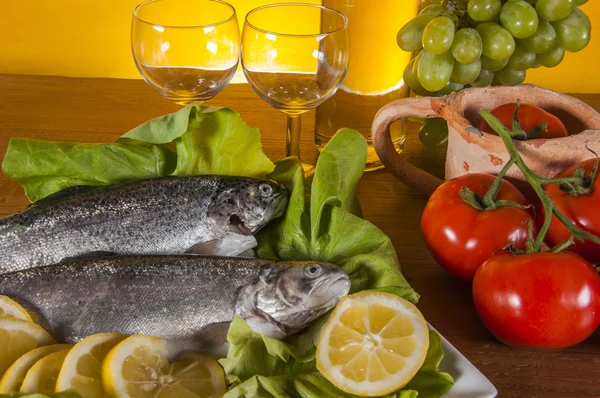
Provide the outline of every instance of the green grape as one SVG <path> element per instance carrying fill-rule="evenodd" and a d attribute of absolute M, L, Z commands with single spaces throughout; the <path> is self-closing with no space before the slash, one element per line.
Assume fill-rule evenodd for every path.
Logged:
<path fill-rule="evenodd" d="M 469 28 L 464 28 L 456 32 L 451 49 L 454 57 L 458 62 L 465 64 L 470 64 L 479 59 L 482 52 L 482 42 L 481 38 L 475 29 Z"/>
<path fill-rule="evenodd" d="M 456 83 L 451 81 L 447 83 L 445 87 L 440 90 L 436 93 L 436 96 L 444 96 L 452 93 L 453 92 L 457 92 L 463 89 L 464 88 L 464 84 Z"/>
<path fill-rule="evenodd" d="M 526 71 L 517 71 L 507 68 L 505 68 L 495 73 L 493 83 L 502 85 L 507 86 L 515 86 L 523 83 L 526 77 Z"/>
<path fill-rule="evenodd" d="M 454 59 L 450 51 L 439 55 L 430 53 L 424 50 L 420 54 L 417 66 L 418 76 L 421 85 L 427 90 L 433 92 L 440 90 L 447 84 L 451 76 L 454 64 Z"/>
<path fill-rule="evenodd" d="M 468 3 L 468 14 L 473 20 L 478 21 L 488 21 L 496 18 L 499 14 L 502 8 L 502 4 L 501 0 L 470 0 Z"/>
<path fill-rule="evenodd" d="M 540 68 L 542 66 L 541 63 L 539 63 L 536 59 L 536 63 L 533 63 L 535 64 L 530 67 L 533 68 L 535 68 L 533 69 Z"/>
<path fill-rule="evenodd" d="M 405 51 L 414 51 L 422 48 L 422 35 L 426 25 L 434 19 L 434 16 L 430 15 L 419 15 L 410 21 L 399 30 L 396 38 L 398 46 Z"/>
<path fill-rule="evenodd" d="M 474 87 L 485 87 L 491 85 L 493 81 L 495 73 L 491 71 L 483 69 L 482 69 L 478 78 L 469 84 Z"/>
<path fill-rule="evenodd" d="M 536 54 L 525 49 L 521 44 L 517 42 L 514 53 L 510 58 L 506 66 L 511 69 L 516 70 L 525 70 L 531 67 L 536 61 Z"/>
<path fill-rule="evenodd" d="M 550 68 L 557 66 L 561 63 L 565 55 L 565 49 L 558 47 L 545 53 L 537 54 L 536 58 L 539 63 L 544 66 Z"/>
<path fill-rule="evenodd" d="M 501 60 L 509 58 L 513 53 L 515 49 L 515 40 L 509 32 L 501 26 L 495 23 L 487 22 L 477 26 L 476 29 L 481 37 L 483 45 L 483 49 L 482 54 L 489 58 L 496 60 Z"/>
<path fill-rule="evenodd" d="M 479 75 L 482 69 L 481 64 L 481 60 L 479 59 L 474 62 L 470 64 L 462 64 L 458 62 L 454 63 L 454 68 L 451 77 L 451 81 L 461 84 L 469 84 L 475 80 Z"/>
<path fill-rule="evenodd" d="M 539 0 L 536 4 L 536 10 L 540 17 L 546 20 L 551 21 L 556 21 L 564 18 L 572 11 L 575 6 L 573 0 Z"/>
<path fill-rule="evenodd" d="M 507 29 L 514 38 L 525 38 L 530 36 L 535 33 L 538 27 L 538 17 L 535 9 L 531 5 L 524 1 L 515 1 L 505 3 L 500 14 L 500 20 L 505 29 Z"/>
<path fill-rule="evenodd" d="M 448 128 L 446 120 L 442 118 L 433 118 L 431 119 L 426 119 L 420 129 L 419 134 L 419 138 L 422 143 L 428 148 L 432 148 L 446 141 L 448 137 Z"/>
<path fill-rule="evenodd" d="M 563 47 L 566 51 L 577 52 L 583 49 L 589 44 L 591 37 L 591 23 L 587 15 L 581 10 L 576 8 L 565 18 L 552 23 L 552 25 L 556 31 L 557 39 L 556 43 L 558 47 Z"/>
<path fill-rule="evenodd" d="M 533 35 L 518 41 L 527 50 L 536 53 L 543 53 L 548 51 L 555 46 L 557 38 L 556 32 L 553 26 L 548 22 L 543 20 L 539 20 L 539 24 L 537 30 Z"/>
<path fill-rule="evenodd" d="M 426 7 L 420 11 L 419 15 L 431 15 L 435 17 L 441 16 L 443 14 L 447 11 L 446 7 L 440 5 L 434 4 L 433 4 Z"/>
<path fill-rule="evenodd" d="M 403 75 L 403 81 L 412 89 L 418 88 L 421 87 L 420 83 L 417 76 L 414 73 L 414 65 L 417 59 L 418 58 L 413 58 L 409 63 L 404 70 Z"/>
<path fill-rule="evenodd" d="M 434 93 L 429 92 L 422 87 L 419 81 L 416 73 L 417 71 L 415 66 L 418 61 L 419 57 L 418 55 L 417 57 L 413 58 L 407 66 L 404 71 L 403 76 L 404 81 L 416 95 L 423 96 L 430 96 Z"/>
<path fill-rule="evenodd" d="M 581 6 L 582 5 L 587 3 L 589 1 L 587 0 L 573 0 L 574 5 L 577 7 Z"/>
<path fill-rule="evenodd" d="M 495 72 L 500 70 L 504 68 L 508 63 L 509 62 L 509 58 L 507 58 L 503 60 L 494 60 L 484 56 L 482 56 L 481 59 L 481 67 L 486 70 Z"/>
<path fill-rule="evenodd" d="M 445 16 L 441 16 L 433 19 L 425 28 L 423 32 L 422 39 L 423 48 L 428 52 L 439 55 L 448 51 L 452 45 L 454 38 L 454 34 L 455 26 L 453 21 L 449 18 Z"/>

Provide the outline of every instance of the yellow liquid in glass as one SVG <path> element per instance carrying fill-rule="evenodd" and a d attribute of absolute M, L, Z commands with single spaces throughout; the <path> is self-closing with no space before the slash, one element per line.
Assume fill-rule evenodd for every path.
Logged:
<path fill-rule="evenodd" d="M 399 29 L 418 13 L 418 0 L 323 0 L 324 5 L 344 13 L 349 18 L 348 32 L 350 51 L 350 59 L 348 71 L 343 83 L 334 96 L 317 108 L 315 131 L 315 141 L 320 151 L 339 128 L 348 127 L 360 131 L 368 141 L 369 147 L 366 169 L 371 170 L 382 166 L 371 144 L 370 135 L 371 126 L 374 116 L 380 108 L 390 102 L 407 96 L 410 92 L 402 79 L 403 72 L 412 55 L 403 51 L 397 46 L 396 35 Z M 400 153 L 404 140 L 404 127 L 402 121 L 392 124 L 391 133 L 396 148 Z"/>

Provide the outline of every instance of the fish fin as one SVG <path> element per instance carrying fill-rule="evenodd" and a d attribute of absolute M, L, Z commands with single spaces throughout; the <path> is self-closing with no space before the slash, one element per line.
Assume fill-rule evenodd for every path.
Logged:
<path fill-rule="evenodd" d="M 227 335 L 231 322 L 222 322 L 207 325 L 201 328 L 194 336 L 185 338 L 180 338 L 167 341 L 168 360 L 175 360 L 179 357 L 187 352 L 201 352 L 214 358 L 218 359 L 226 357 L 229 349 L 230 344 L 227 340 Z"/>
<path fill-rule="evenodd" d="M 46 204 L 64 199 L 75 195 L 84 192 L 89 192 L 101 188 L 97 186 L 85 185 L 79 185 L 75 186 L 69 187 L 49 195 L 35 202 L 30 204 L 29 207 L 33 207 Z"/>
<path fill-rule="evenodd" d="M 87 260 L 103 258 L 117 256 L 120 254 L 114 252 L 108 251 L 93 251 L 84 253 L 74 256 L 64 258 L 57 264 L 62 264 L 74 262 L 83 260 Z"/>
<path fill-rule="evenodd" d="M 245 235 L 229 232 L 223 238 L 195 244 L 186 251 L 186 253 L 223 256 L 236 256 L 249 250 L 257 246 L 256 238 L 252 235 Z"/>
<path fill-rule="evenodd" d="M 217 251 L 217 247 L 220 240 L 213 240 L 205 242 L 195 244 L 185 251 L 185 253 L 194 254 L 198 254 L 209 255 Z"/>
<path fill-rule="evenodd" d="M 231 322 L 221 322 L 207 325 L 201 328 L 195 335 L 197 340 L 202 347 L 217 347 L 222 345 L 227 342 L 227 336 Z"/>

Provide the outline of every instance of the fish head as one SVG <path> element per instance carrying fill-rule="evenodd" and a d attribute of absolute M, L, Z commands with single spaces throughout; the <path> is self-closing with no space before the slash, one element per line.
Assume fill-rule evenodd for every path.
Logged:
<path fill-rule="evenodd" d="M 351 284 L 348 275 L 340 268 L 334 265 L 320 262 L 312 262 L 308 263 L 299 263 L 281 264 L 263 269 L 260 279 L 262 283 L 261 288 L 255 291 L 254 304 L 256 310 L 266 318 L 277 324 L 280 329 L 285 331 L 285 334 L 291 334 L 301 329 L 314 320 L 334 307 L 342 297 L 348 294 Z"/>
<path fill-rule="evenodd" d="M 245 235 L 254 234 L 273 219 L 282 216 L 286 209 L 289 198 L 289 193 L 285 186 L 274 181 L 248 178 L 230 179 L 221 184 L 218 194 L 208 210 L 208 216 L 215 229 L 222 234 L 229 232 L 237 233 Z"/>

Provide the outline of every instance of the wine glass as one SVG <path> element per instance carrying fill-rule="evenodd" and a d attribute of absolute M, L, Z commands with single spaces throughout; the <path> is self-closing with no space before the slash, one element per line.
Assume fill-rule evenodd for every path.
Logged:
<path fill-rule="evenodd" d="M 131 36 L 133 56 L 137 67 L 144 79 L 152 88 L 171 101 L 185 105 L 195 101 L 203 102 L 215 96 L 226 86 L 235 73 L 238 64 L 240 35 L 239 28 L 234 7 L 222 0 L 150 0 L 138 5 L 133 12 L 132 31 Z"/>
<path fill-rule="evenodd" d="M 243 71 L 248 81 L 256 93 L 266 102 L 287 115 L 286 155 L 300 157 L 300 128 L 301 114 L 316 107 L 334 94 L 344 78 L 348 65 L 348 44 L 346 29 L 348 21 L 345 15 L 335 10 L 320 5 L 297 3 L 283 3 L 263 6 L 251 10 L 246 16 L 242 36 L 242 49 L 241 54 Z M 311 167 L 304 165 L 307 171 Z"/>

